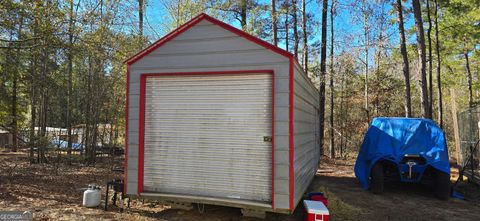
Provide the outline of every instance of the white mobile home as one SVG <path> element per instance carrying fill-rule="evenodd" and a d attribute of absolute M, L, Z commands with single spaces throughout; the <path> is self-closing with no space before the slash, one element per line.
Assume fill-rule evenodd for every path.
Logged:
<path fill-rule="evenodd" d="M 128 195 L 177 202 L 191 202 L 222 205 L 266 211 L 289 213 L 294 210 L 313 178 L 319 163 L 318 122 L 318 92 L 292 54 L 202 13 L 127 60 L 127 140 L 125 186 Z"/>

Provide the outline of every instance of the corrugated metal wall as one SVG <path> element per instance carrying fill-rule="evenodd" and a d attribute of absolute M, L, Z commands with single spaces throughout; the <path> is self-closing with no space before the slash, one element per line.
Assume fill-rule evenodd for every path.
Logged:
<path fill-rule="evenodd" d="M 145 141 L 144 191 L 151 192 L 184 194 L 202 196 L 271 202 L 272 143 L 264 140 L 264 136 L 271 137 L 272 133 L 272 99 L 272 73 L 254 74 L 239 73 L 220 75 L 183 75 L 150 77 L 146 78 L 145 111 Z"/>
<path fill-rule="evenodd" d="M 138 146 L 140 74 L 145 73 L 160 73 L 185 72 L 244 70 L 273 70 L 275 75 L 275 92 L 274 117 L 275 121 L 274 136 L 275 149 L 274 200 L 274 207 L 280 209 L 289 209 L 289 137 L 288 124 L 289 102 L 288 98 L 289 90 L 289 62 L 287 58 L 262 47 L 248 40 L 209 22 L 204 20 L 130 66 L 129 114 L 128 147 L 127 190 L 127 194 L 137 194 L 138 162 Z"/>
<path fill-rule="evenodd" d="M 297 64 L 295 67 L 294 84 L 294 175 L 294 184 L 295 188 L 294 199 L 295 205 L 298 203 L 314 177 L 319 164 L 320 155 L 318 133 L 318 117 L 319 99 L 318 92 L 306 75 Z"/>

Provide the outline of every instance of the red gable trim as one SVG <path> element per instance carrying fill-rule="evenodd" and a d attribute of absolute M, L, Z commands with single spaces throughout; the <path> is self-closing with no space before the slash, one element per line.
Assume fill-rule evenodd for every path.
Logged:
<path fill-rule="evenodd" d="M 131 57 L 125 61 L 129 66 L 137 61 L 150 53 L 167 42 L 171 40 L 180 34 L 191 28 L 202 20 L 206 14 L 201 14 L 195 17 L 186 23 L 180 26 L 166 35 L 145 48 Z"/>
<path fill-rule="evenodd" d="M 205 19 L 223 28 L 249 40 L 274 52 L 289 58 L 293 57 L 293 54 L 267 42 L 261 39 L 249 34 L 234 27 L 221 21 L 214 18 L 205 14 Z"/>
<path fill-rule="evenodd" d="M 147 55 L 167 42 L 171 40 L 179 35 L 184 32 L 188 30 L 203 20 L 206 20 L 227 30 L 237 35 L 255 43 L 266 48 L 289 59 L 293 57 L 293 54 L 256 37 L 238 29 L 232 26 L 214 18 L 204 13 L 202 13 L 195 17 L 189 21 L 166 35 L 162 38 L 156 41 L 152 44 L 126 60 L 125 62 L 130 65 Z"/>
<path fill-rule="evenodd" d="M 289 206 L 291 211 L 293 212 L 295 208 L 294 205 L 294 187 L 295 183 L 294 164 L 294 68 L 293 57 L 289 59 L 289 117 L 289 194 Z"/>

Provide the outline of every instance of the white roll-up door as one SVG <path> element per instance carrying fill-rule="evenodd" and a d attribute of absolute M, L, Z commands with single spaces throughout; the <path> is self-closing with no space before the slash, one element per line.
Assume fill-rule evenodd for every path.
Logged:
<path fill-rule="evenodd" d="M 267 202 L 271 201 L 272 142 L 264 141 L 264 137 L 270 137 L 272 133 L 272 118 L 271 114 L 272 104 L 272 78 L 270 73 L 260 74 L 186 75 L 146 77 L 145 89 L 144 192 L 154 192 L 237 199 Z"/>

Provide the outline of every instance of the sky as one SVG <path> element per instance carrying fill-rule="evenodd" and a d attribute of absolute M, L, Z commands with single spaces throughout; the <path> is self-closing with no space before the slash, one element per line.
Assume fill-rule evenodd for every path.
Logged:
<path fill-rule="evenodd" d="M 364 44 L 363 29 L 363 18 L 359 12 L 357 7 L 351 5 L 356 4 L 357 0 L 336 0 L 337 12 L 334 20 L 335 52 L 337 54 L 350 50 L 361 49 Z M 171 31 L 166 28 L 166 21 L 168 14 L 163 6 L 164 2 L 176 0 L 147 0 L 144 25 L 145 34 L 152 42 Z M 399 40 L 396 21 L 397 15 L 393 10 L 390 1 L 385 1 L 384 8 L 385 12 L 389 12 L 390 22 L 387 26 L 386 34 L 389 38 L 390 45 L 397 47 Z M 321 23 L 321 3 L 317 0 L 307 0 L 307 11 L 314 15 L 316 22 Z M 405 19 L 405 26 L 406 30 L 411 29 L 414 23 L 412 16 L 404 15 Z M 314 30 L 313 37 L 310 42 L 320 41 L 320 25 Z M 379 0 L 366 0 L 374 5 L 374 10 L 380 10 L 379 4 L 383 1 Z M 224 21 L 232 25 L 240 29 L 239 21 Z M 414 43 L 415 39 L 414 33 L 408 40 L 409 43 Z M 258 2 L 269 5 L 270 0 L 261 0 Z M 376 36 L 375 30 L 371 30 L 370 34 Z M 327 39 L 329 42 L 330 34 L 330 30 L 328 29 L 328 35 Z M 137 11 L 134 11 L 133 19 L 136 19 L 136 15 Z M 409 9 L 410 5 L 403 5 L 405 7 Z M 278 46 L 285 47 L 283 43 Z M 302 0 L 296 0 L 300 3 Z M 327 22 L 330 23 L 329 17 Z M 271 39 L 263 39 L 269 41 Z"/>

